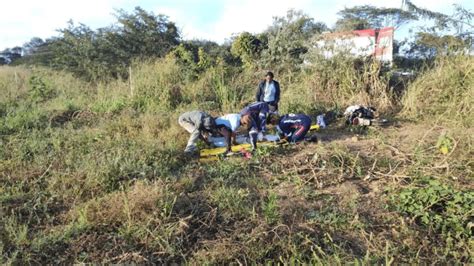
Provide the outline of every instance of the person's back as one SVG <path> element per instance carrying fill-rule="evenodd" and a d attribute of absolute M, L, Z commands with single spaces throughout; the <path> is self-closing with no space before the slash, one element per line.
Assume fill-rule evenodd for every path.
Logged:
<path fill-rule="evenodd" d="M 307 115 L 303 114 L 287 114 L 280 117 L 280 123 L 300 123 L 311 122 L 311 118 Z"/>
<path fill-rule="evenodd" d="M 223 125 L 233 132 L 234 132 L 240 127 L 240 123 L 241 115 L 239 114 L 226 114 L 226 115 L 216 118 L 216 125 Z"/>
<path fill-rule="evenodd" d="M 196 143 L 199 137 L 203 139 L 203 140 L 208 141 L 202 136 L 203 132 L 212 132 L 216 127 L 214 119 L 208 114 L 202 111 L 190 111 L 183 114 L 179 116 L 178 123 L 182 127 L 191 134 L 186 147 L 185 152 L 191 153 L 197 150 Z"/>
<path fill-rule="evenodd" d="M 258 131 L 265 132 L 266 128 L 266 119 L 269 112 L 269 107 L 267 103 L 261 102 L 255 102 L 251 104 L 242 109 L 240 113 L 241 116 L 247 116 L 247 115 L 251 116 L 254 122 L 256 123 Z"/>
<path fill-rule="evenodd" d="M 277 130 L 285 135 L 289 142 L 297 142 L 303 140 L 306 134 L 309 130 L 311 125 L 311 119 L 309 116 L 302 114 L 288 114 L 281 117 L 278 124 Z"/>
<path fill-rule="evenodd" d="M 269 112 L 269 107 L 267 103 L 263 102 L 255 102 L 245 107 L 241 110 L 240 115 L 251 115 L 263 113 L 266 114 Z"/>
<path fill-rule="evenodd" d="M 198 130 L 201 126 L 202 121 L 205 116 L 207 115 L 205 112 L 201 111 L 190 111 L 184 113 L 179 117 L 179 121 L 182 121 L 187 122 L 193 124 Z"/>

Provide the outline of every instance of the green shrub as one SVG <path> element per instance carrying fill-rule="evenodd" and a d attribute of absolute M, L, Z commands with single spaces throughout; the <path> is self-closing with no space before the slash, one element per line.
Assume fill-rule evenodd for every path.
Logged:
<path fill-rule="evenodd" d="M 55 92 L 51 85 L 44 77 L 37 75 L 32 75 L 29 80 L 29 85 L 30 87 L 29 92 L 30 96 L 33 101 L 39 102 L 47 100 L 51 98 L 55 95 Z"/>
<path fill-rule="evenodd" d="M 110 113 L 115 114 L 120 113 L 123 109 L 127 107 L 128 103 L 127 99 L 121 98 L 117 98 L 119 99 L 111 99 L 101 100 L 94 103 L 91 109 L 95 112 L 100 113 Z"/>
<path fill-rule="evenodd" d="M 429 237 L 437 238 L 438 233 L 442 235 L 445 242 L 440 248 L 444 246 L 444 254 L 459 259 L 467 259 L 469 256 L 469 247 L 472 243 L 473 228 L 472 219 L 474 207 L 474 192 L 458 190 L 438 180 L 429 178 L 423 178 L 412 186 L 401 190 L 398 195 L 392 196 L 391 201 L 396 210 L 409 216 L 413 221 L 427 229 Z"/>
<path fill-rule="evenodd" d="M 270 193 L 267 197 L 266 201 L 263 202 L 262 207 L 263 212 L 265 219 L 268 224 L 272 224 L 276 223 L 279 219 L 280 217 L 278 209 L 277 195 L 274 193 Z"/>
<path fill-rule="evenodd" d="M 27 107 L 23 106 L 15 109 L 14 111 L 10 110 L 8 115 L 4 117 L 2 122 L 0 125 L 0 134 L 12 134 L 16 132 L 29 131 L 35 129 L 45 129 L 48 125 L 48 117 L 46 112 L 36 107 Z"/>

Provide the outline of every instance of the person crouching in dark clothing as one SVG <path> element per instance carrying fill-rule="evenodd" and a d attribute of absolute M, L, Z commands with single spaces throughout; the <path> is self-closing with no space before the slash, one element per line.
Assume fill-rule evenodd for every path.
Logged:
<path fill-rule="evenodd" d="M 248 115 L 251 117 L 256 124 L 256 129 L 260 132 L 264 133 L 266 130 L 266 122 L 267 116 L 269 112 L 269 107 L 267 103 L 263 102 L 254 102 L 241 110 L 240 114 L 242 117 Z"/>
<path fill-rule="evenodd" d="M 277 114 L 272 114 L 269 118 L 269 123 L 277 125 L 277 130 L 279 134 L 281 139 L 287 140 L 288 142 L 293 143 L 299 142 L 304 140 L 306 135 L 309 130 L 311 126 L 311 119 L 309 116 L 302 114 L 289 114 L 281 116 L 275 115 Z"/>
<path fill-rule="evenodd" d="M 280 98 L 280 86 L 278 81 L 272 79 L 274 76 L 272 72 L 267 72 L 265 79 L 259 83 L 256 95 L 256 102 L 264 102 L 268 104 L 271 112 L 278 112 L 278 105 Z"/>
<path fill-rule="evenodd" d="M 252 151 L 255 151 L 257 148 L 257 144 L 259 129 L 255 120 L 251 115 L 247 114 L 241 117 L 241 124 L 248 132 L 249 139 L 252 147 Z"/>

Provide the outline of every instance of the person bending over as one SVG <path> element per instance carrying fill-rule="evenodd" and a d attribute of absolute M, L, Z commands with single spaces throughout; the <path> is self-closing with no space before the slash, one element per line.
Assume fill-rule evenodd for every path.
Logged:
<path fill-rule="evenodd" d="M 208 140 L 209 134 L 215 134 L 219 133 L 226 137 L 226 145 L 227 147 L 226 152 L 229 152 L 231 148 L 230 137 L 230 132 L 224 127 L 218 127 L 216 124 L 215 119 L 205 112 L 201 111 L 192 111 L 181 114 L 178 120 L 179 125 L 191 134 L 184 152 L 190 154 L 196 152 L 197 148 L 196 144 L 199 138 L 200 139 L 207 143 L 205 144 L 210 144 Z"/>
<path fill-rule="evenodd" d="M 305 139 L 305 137 L 311 126 L 311 119 L 309 116 L 302 114 L 289 114 L 281 116 L 276 114 L 272 114 L 269 118 L 269 123 L 278 126 L 276 127 L 281 139 L 285 140 L 291 143 L 299 142 Z"/>
<path fill-rule="evenodd" d="M 241 118 L 241 124 L 248 132 L 249 137 L 251 145 L 252 145 L 252 151 L 255 151 L 257 148 L 257 142 L 259 130 L 259 128 L 256 122 L 252 117 L 252 116 L 248 114 L 246 115 L 242 115 Z"/>
<path fill-rule="evenodd" d="M 240 114 L 242 117 L 248 115 L 249 115 L 256 124 L 258 132 L 265 132 L 266 128 L 266 122 L 267 116 L 269 112 L 269 106 L 267 103 L 263 102 L 254 102 L 247 106 L 241 110 Z"/>
<path fill-rule="evenodd" d="M 239 114 L 227 114 L 217 118 L 216 119 L 215 121 L 217 126 L 225 126 L 227 130 L 231 133 L 231 142 L 233 145 L 237 145 L 236 138 L 236 132 L 239 127 L 240 127 L 241 123 L 241 115 Z"/>

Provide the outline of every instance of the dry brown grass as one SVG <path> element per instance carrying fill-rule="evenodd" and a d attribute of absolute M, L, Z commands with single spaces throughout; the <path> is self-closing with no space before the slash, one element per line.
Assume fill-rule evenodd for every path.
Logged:
<path fill-rule="evenodd" d="M 180 155 L 188 136 L 177 124 L 178 114 L 194 109 L 212 110 L 213 116 L 228 111 L 239 111 L 241 103 L 252 100 L 257 81 L 253 73 L 242 73 L 219 80 L 210 72 L 189 84 L 167 69 L 153 76 L 170 62 L 149 62 L 134 69 L 137 89 L 132 98 L 128 81 L 120 80 L 105 84 L 91 84 L 36 69 L 33 74 L 41 76 L 57 94 L 52 98 L 32 103 L 26 94 L 17 103 L 0 106 L 6 123 L 0 125 L 0 144 L 7 148 L 0 150 L 0 241 L 0 263 L 169 263 L 262 264 L 269 260 L 274 263 L 340 264 L 350 262 L 363 264 L 468 262 L 465 246 L 448 246 L 446 236 L 422 226 L 415 217 L 392 209 L 391 197 L 397 198 L 401 189 L 416 187 L 418 179 L 427 176 L 451 185 L 459 191 L 472 187 L 472 129 L 422 120 L 422 125 L 397 123 L 391 128 L 359 130 L 355 133 L 336 124 L 318 134 L 322 143 L 287 146 L 272 149 L 260 148 L 252 160 L 232 159 L 203 164 Z M 320 109 L 355 103 L 375 105 L 380 110 L 390 110 L 394 103 L 386 78 L 377 64 L 356 65 L 353 61 L 328 61 L 296 76 L 277 76 L 282 85 L 282 112 L 298 110 L 313 113 Z M 439 140 L 448 142 L 448 153 L 440 153 Z M 175 102 L 171 97 L 178 91 L 182 101 Z M 208 99 L 207 103 L 190 101 Z"/>
<path fill-rule="evenodd" d="M 136 182 L 128 191 L 122 192 L 115 192 L 107 195 L 101 198 L 95 199 L 89 202 L 85 203 L 83 207 L 78 207 L 79 211 L 84 213 L 82 214 L 78 214 L 78 210 L 73 210 L 72 218 L 77 219 L 78 215 L 85 215 L 85 216 L 90 224 L 101 225 L 106 224 L 113 225 L 125 223 L 130 220 L 135 221 L 145 220 L 151 214 L 161 210 L 158 209 L 160 199 L 166 196 L 165 188 L 158 184 L 153 185 L 142 182 Z"/>
<path fill-rule="evenodd" d="M 355 104 L 359 104 L 376 107 L 381 112 L 386 112 L 393 111 L 397 103 L 397 101 L 389 86 L 389 76 L 383 69 L 380 63 L 368 60 L 362 61 L 349 58 L 336 58 L 328 60 L 321 59 L 308 67 L 302 75 L 298 77 L 291 83 L 283 83 L 282 106 L 285 111 L 297 112 L 295 111 L 310 113 L 316 109 L 341 108 Z"/>
<path fill-rule="evenodd" d="M 473 124 L 474 100 L 474 57 L 466 55 L 458 55 L 447 58 L 439 58 L 436 62 L 435 67 L 426 71 L 408 87 L 407 92 L 404 96 L 403 101 L 403 114 L 411 118 L 420 118 L 437 122 L 449 126 L 459 126 L 467 128 L 472 128 Z"/>

